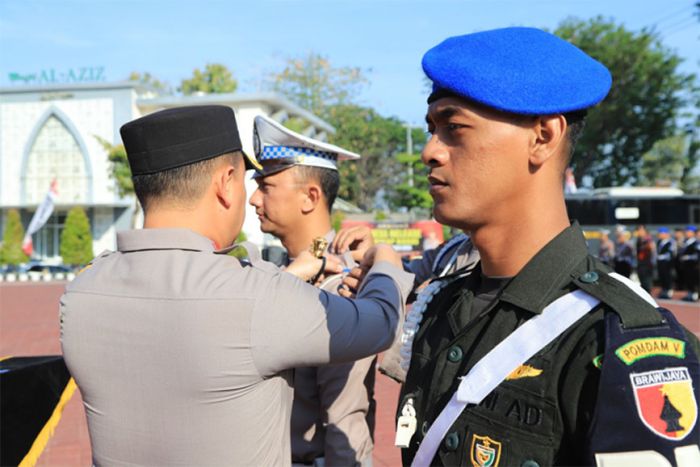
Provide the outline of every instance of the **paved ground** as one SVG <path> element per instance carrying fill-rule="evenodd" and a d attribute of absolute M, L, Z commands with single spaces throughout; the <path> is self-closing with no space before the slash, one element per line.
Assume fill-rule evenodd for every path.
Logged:
<path fill-rule="evenodd" d="M 0 358 L 7 356 L 31 356 L 60 354 L 58 318 L 58 300 L 63 290 L 64 283 L 25 283 L 21 284 L 0 284 Z M 81 399 L 78 390 L 66 407 L 61 421 L 38 462 L 39 466 L 91 466 L 90 446 Z M 377 403 L 377 424 L 375 432 L 376 448 L 373 465 L 380 467 L 400 465 L 399 449 L 393 447 L 394 431 L 394 414 L 400 386 L 382 375 L 377 375 L 376 395 Z M 665 300 L 660 303 L 670 309 L 685 326 L 700 337 L 700 304 L 691 304 L 677 300 Z"/>

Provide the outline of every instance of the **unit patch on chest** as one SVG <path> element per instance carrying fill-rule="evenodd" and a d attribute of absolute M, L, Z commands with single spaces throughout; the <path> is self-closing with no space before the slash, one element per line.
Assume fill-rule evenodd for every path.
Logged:
<path fill-rule="evenodd" d="M 473 467 L 497 467 L 500 461 L 501 449 L 501 443 L 494 440 L 487 436 L 482 436 L 474 434 L 472 437 L 472 441 L 470 451 L 470 459 Z"/>
<path fill-rule="evenodd" d="M 677 367 L 639 373 L 631 373 L 630 377 L 639 416 L 647 427 L 657 435 L 670 440 L 679 441 L 686 437 L 693 429 L 697 420 L 697 404 L 693 391 L 693 382 L 687 367 Z"/>

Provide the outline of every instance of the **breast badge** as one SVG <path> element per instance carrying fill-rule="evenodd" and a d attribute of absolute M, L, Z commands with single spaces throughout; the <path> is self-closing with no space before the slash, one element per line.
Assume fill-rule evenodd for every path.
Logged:
<path fill-rule="evenodd" d="M 540 375 L 544 370 L 527 365 L 523 364 L 511 372 L 506 378 L 506 380 L 512 380 L 524 378 L 529 377 L 535 377 Z"/>
<path fill-rule="evenodd" d="M 501 449 L 501 443 L 492 439 L 487 436 L 481 436 L 473 434 L 470 452 L 470 459 L 473 467 L 497 467 L 500 461 Z"/>
<path fill-rule="evenodd" d="M 697 404 L 693 391 L 693 382 L 687 367 L 678 367 L 639 373 L 629 374 L 639 416 L 647 427 L 657 435 L 670 440 L 678 441 L 684 439 L 693 429 L 697 420 Z"/>

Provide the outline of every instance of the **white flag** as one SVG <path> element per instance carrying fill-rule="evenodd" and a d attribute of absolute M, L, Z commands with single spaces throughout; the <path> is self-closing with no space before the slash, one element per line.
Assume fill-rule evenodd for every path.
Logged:
<path fill-rule="evenodd" d="M 58 195 L 57 186 L 57 181 L 55 178 L 51 183 L 50 188 L 45 198 L 33 216 L 23 240 L 22 249 L 28 256 L 32 256 L 33 250 L 32 235 L 40 229 L 47 221 L 51 215 L 54 209 L 54 203 Z"/>

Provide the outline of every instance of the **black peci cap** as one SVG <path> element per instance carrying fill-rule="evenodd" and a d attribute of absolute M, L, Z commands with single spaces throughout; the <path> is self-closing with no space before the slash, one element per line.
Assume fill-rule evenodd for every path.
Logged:
<path fill-rule="evenodd" d="M 146 175 L 191 164 L 213 158 L 230 152 L 243 151 L 233 110 L 229 107 L 216 105 L 172 108 L 153 113 L 127 123 L 122 126 L 120 131 L 133 175 Z M 244 153 L 245 169 L 257 169 L 259 165 Z"/>

